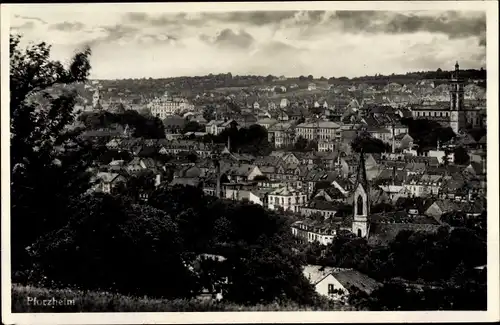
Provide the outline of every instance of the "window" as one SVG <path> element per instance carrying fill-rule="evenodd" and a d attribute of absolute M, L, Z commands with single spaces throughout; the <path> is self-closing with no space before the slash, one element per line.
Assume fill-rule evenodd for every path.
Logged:
<path fill-rule="evenodd" d="M 361 229 L 358 229 L 357 231 L 357 235 L 358 237 L 362 237 L 362 233 Z"/>
<path fill-rule="evenodd" d="M 357 215 L 364 215 L 363 209 L 363 205 L 364 205 L 363 199 L 361 195 L 359 195 L 357 199 Z"/>
<path fill-rule="evenodd" d="M 334 285 L 332 284 L 328 284 L 328 294 L 330 295 L 334 293 Z"/>

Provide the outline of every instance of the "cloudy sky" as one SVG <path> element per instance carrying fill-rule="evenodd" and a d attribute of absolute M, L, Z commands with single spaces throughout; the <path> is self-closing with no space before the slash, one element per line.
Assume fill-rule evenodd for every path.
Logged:
<path fill-rule="evenodd" d="M 77 11 L 72 7 L 33 6 L 13 7 L 10 11 L 11 32 L 23 34 L 24 42 L 45 41 L 53 45 L 52 54 L 55 59 L 67 61 L 76 50 L 88 44 L 92 49 L 92 77 L 102 79 L 118 78 L 163 77 L 220 73 L 298 76 L 303 75 L 348 77 L 380 73 L 386 74 L 419 70 L 450 69 L 457 59 L 463 68 L 475 68 L 486 67 L 486 17 L 483 11 L 299 11 L 289 10 L 283 11 L 163 12 L 156 7 L 141 11 L 99 9 L 96 4 L 95 9 Z"/>

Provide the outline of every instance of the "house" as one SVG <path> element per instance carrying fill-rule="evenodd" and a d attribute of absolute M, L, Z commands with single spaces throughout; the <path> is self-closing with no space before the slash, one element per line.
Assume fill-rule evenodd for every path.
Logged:
<path fill-rule="evenodd" d="M 227 129 L 239 126 L 237 122 L 233 120 L 222 121 L 212 120 L 205 126 L 206 133 L 214 135 L 217 135 L 221 133 L 226 129 Z"/>
<path fill-rule="evenodd" d="M 311 91 L 312 91 L 316 90 L 316 84 L 314 83 L 309 83 L 308 86 L 308 90 Z"/>
<path fill-rule="evenodd" d="M 481 214 L 484 209 L 484 207 L 481 202 L 458 202 L 448 199 L 441 199 L 434 202 L 425 210 L 425 214 L 434 218 L 438 221 L 440 221 L 442 215 L 446 213 L 454 212 L 458 211 L 465 212 L 467 216 L 477 216 Z"/>
<path fill-rule="evenodd" d="M 340 230 L 340 227 L 333 223 L 318 220 L 307 219 L 294 222 L 291 226 L 292 233 L 295 238 L 297 242 L 308 243 L 313 243 L 315 242 L 321 245 L 327 245 L 333 242 L 334 237 L 337 235 L 337 230 Z"/>
<path fill-rule="evenodd" d="M 235 182 L 245 182 L 252 181 L 258 176 L 263 176 L 263 174 L 257 166 L 248 164 L 238 164 L 240 165 L 230 166 L 222 172 L 228 177 L 228 181 Z"/>
<path fill-rule="evenodd" d="M 364 292 L 369 295 L 374 291 L 382 286 L 379 282 L 358 271 L 351 269 L 333 268 L 315 265 L 307 265 L 303 270 L 303 274 L 310 282 L 314 286 L 317 293 L 322 296 L 328 297 L 329 299 L 346 301 L 349 294 L 355 290 L 359 290 Z"/>
<path fill-rule="evenodd" d="M 334 217 L 338 210 L 339 206 L 337 202 L 326 201 L 321 199 L 313 199 L 305 206 L 300 207 L 299 211 L 302 216 L 309 217 L 315 215 L 320 215 L 326 219 Z"/>
<path fill-rule="evenodd" d="M 278 105 L 273 101 L 269 101 L 268 104 L 268 109 L 272 111 L 275 110 L 276 110 L 276 109 Z"/>
<path fill-rule="evenodd" d="M 290 122 L 279 122 L 269 127 L 268 132 L 268 141 L 272 144 L 274 144 L 275 148 L 282 148 L 294 143 L 294 124 Z"/>
<path fill-rule="evenodd" d="M 257 205 L 264 206 L 265 197 L 261 191 L 249 189 L 229 188 L 231 187 L 226 186 L 224 193 L 226 199 L 229 199 L 237 201 L 247 201 Z"/>
<path fill-rule="evenodd" d="M 95 184 L 93 190 L 97 192 L 110 193 L 120 184 L 125 184 L 127 180 L 124 176 L 117 173 L 100 172 L 90 179 Z"/>
<path fill-rule="evenodd" d="M 396 148 L 405 149 L 409 149 L 413 148 L 414 140 L 409 134 L 405 133 L 401 133 L 396 135 L 395 134 L 395 138 L 394 143 Z"/>
<path fill-rule="evenodd" d="M 325 141 L 328 140 L 333 142 L 336 141 L 340 141 L 341 137 L 341 132 L 340 125 L 334 122 L 326 121 L 319 121 L 317 122 L 301 123 L 296 126 L 296 136 L 301 137 L 308 140 L 321 140 Z"/>
<path fill-rule="evenodd" d="M 272 126 L 278 123 L 279 122 L 275 119 L 269 118 L 266 118 L 258 120 L 256 124 L 257 124 L 263 127 L 267 130 Z"/>
<path fill-rule="evenodd" d="M 299 207 L 307 203 L 307 195 L 301 191 L 292 187 L 287 186 L 285 187 L 279 188 L 269 193 L 268 198 L 268 208 L 271 210 L 275 210 L 282 209 L 285 211 L 299 212 Z"/>
<path fill-rule="evenodd" d="M 290 104 L 289 100 L 286 98 L 282 98 L 284 99 L 281 99 L 279 106 L 279 107 L 283 109 L 284 108 L 288 107 Z"/>
<path fill-rule="evenodd" d="M 151 170 L 156 170 L 158 166 L 158 164 L 154 159 L 150 158 L 143 158 L 135 157 L 134 159 L 127 164 L 126 169 L 129 173 L 135 173 L 144 170 L 148 169 Z"/>

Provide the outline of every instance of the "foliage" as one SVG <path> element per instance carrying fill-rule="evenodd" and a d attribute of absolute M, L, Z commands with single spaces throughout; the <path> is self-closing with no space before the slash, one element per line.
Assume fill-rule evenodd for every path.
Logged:
<path fill-rule="evenodd" d="M 457 164 L 462 165 L 466 165 L 470 163 L 470 157 L 466 149 L 462 146 L 457 146 L 454 150 L 454 163 Z"/>
<path fill-rule="evenodd" d="M 417 144 L 422 149 L 428 147 L 436 147 L 438 141 L 442 144 L 448 142 L 456 136 L 456 135 L 450 127 L 442 127 L 438 122 L 430 120 L 424 119 L 403 118 L 401 121 L 404 125 L 408 126 L 410 136 L 414 139 L 415 144 Z"/>
<path fill-rule="evenodd" d="M 390 151 L 390 145 L 378 139 L 368 136 L 364 136 L 360 135 L 353 140 L 351 144 L 352 149 L 356 152 L 360 152 L 362 148 L 365 153 L 381 153 Z"/>
<path fill-rule="evenodd" d="M 83 197 L 71 206 L 71 219 L 66 226 L 41 238 L 30 250 L 36 267 L 41 270 L 33 280 L 39 280 L 56 287 L 69 285 L 94 290 L 104 290 L 136 295 L 151 295 L 159 297 L 190 297 L 195 291 L 190 273 L 184 265 L 186 257 L 182 248 L 182 240 L 179 236 L 177 226 L 165 212 L 148 206 L 132 205 L 120 198 L 104 194 L 95 194 Z"/>
<path fill-rule="evenodd" d="M 94 129 L 107 128 L 111 128 L 114 126 L 119 125 L 131 127 L 133 130 L 132 136 L 137 138 L 156 139 L 165 139 L 165 130 L 162 122 L 158 117 L 146 116 L 134 110 L 126 110 L 121 113 L 114 113 L 107 111 L 94 112 L 83 114 L 78 119 L 85 124 L 87 128 Z"/>
<path fill-rule="evenodd" d="M 204 126 L 200 125 L 198 122 L 194 121 L 190 121 L 186 123 L 182 131 L 183 135 L 184 134 L 188 132 L 204 132 L 205 130 Z"/>
<path fill-rule="evenodd" d="M 127 181 L 124 185 L 120 183 L 117 187 L 113 192 L 113 194 L 119 195 L 130 200 L 135 203 L 139 203 L 142 202 L 141 195 L 144 194 L 148 195 L 155 190 L 155 183 L 156 175 L 153 171 L 145 170 L 131 175 L 127 175 Z"/>
<path fill-rule="evenodd" d="M 370 212 L 374 214 L 377 213 L 385 212 L 389 212 L 394 211 L 394 205 L 382 202 L 371 207 Z"/>
<path fill-rule="evenodd" d="M 232 128 L 226 129 L 216 136 L 211 139 L 217 143 L 223 143 L 227 144 L 229 138 L 230 150 L 233 152 L 247 153 L 256 156 L 268 155 L 272 150 L 268 138 L 267 130 L 263 127 L 257 124 L 255 124 L 248 127 L 238 128 Z"/>
<path fill-rule="evenodd" d="M 295 151 L 302 152 L 306 152 L 310 151 L 317 150 L 318 146 L 317 141 L 313 140 L 310 141 L 301 136 L 299 136 L 293 146 L 293 150 Z"/>
<path fill-rule="evenodd" d="M 78 137 L 81 130 L 70 127 L 75 120 L 74 106 L 75 102 L 75 92 L 68 90 L 72 84 L 86 80 L 90 70 L 89 58 L 91 53 L 89 48 L 75 55 L 66 70 L 60 62 L 50 60 L 50 46 L 44 43 L 31 45 L 24 50 L 19 48 L 20 36 L 10 36 L 10 64 L 11 170 L 11 211 L 12 267 L 15 269 L 30 265 L 24 249 L 40 235 L 64 225 L 67 220 L 67 207 L 71 199 L 87 190 L 89 186 L 89 175 L 85 172 L 99 154 L 99 150 Z"/>
<path fill-rule="evenodd" d="M 301 268 L 303 261 L 293 254 L 290 249 L 293 245 L 293 239 L 290 232 L 288 219 L 267 211 L 260 206 L 251 204 L 220 201 L 204 196 L 200 189 L 176 187 L 171 189 L 161 189 L 152 195 L 150 204 L 172 216 L 173 220 L 179 225 L 179 231 L 188 250 L 198 252 L 210 252 L 227 257 L 226 273 L 222 273 L 229 279 L 229 283 L 224 289 L 224 299 L 245 304 L 269 302 L 277 298 L 286 298 L 303 303 L 311 302 L 315 295 L 313 288 L 303 278 Z"/>

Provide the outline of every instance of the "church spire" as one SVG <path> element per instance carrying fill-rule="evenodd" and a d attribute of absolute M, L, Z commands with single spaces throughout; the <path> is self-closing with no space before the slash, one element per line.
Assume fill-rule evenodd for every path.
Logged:
<path fill-rule="evenodd" d="M 362 185 L 366 192 L 367 190 L 368 192 L 368 183 L 366 173 L 365 161 L 364 156 L 364 152 L 361 148 L 359 162 L 357 172 L 356 187 L 360 184 Z"/>

